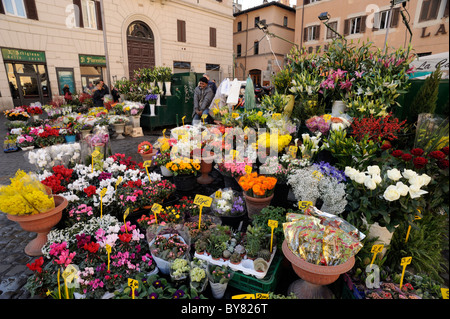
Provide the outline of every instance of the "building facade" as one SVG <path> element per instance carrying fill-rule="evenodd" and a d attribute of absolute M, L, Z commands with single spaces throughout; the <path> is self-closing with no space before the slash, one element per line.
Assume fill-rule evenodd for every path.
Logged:
<path fill-rule="evenodd" d="M 62 87 L 67 83 L 73 92 L 80 92 L 90 83 L 103 78 L 106 83 L 113 84 L 115 80 L 132 77 L 133 70 L 145 67 L 162 66 L 172 67 L 174 73 L 183 72 L 209 73 L 212 79 L 219 81 L 226 77 L 231 77 L 233 72 L 233 34 L 233 8 L 231 0 L 107 0 L 100 1 L 81 0 L 0 0 L 0 108 L 5 109 L 34 102 L 48 103 L 53 97 L 62 93 Z"/>
<path fill-rule="evenodd" d="M 233 42 L 235 61 L 234 77 L 240 80 L 246 80 L 249 75 L 252 79 L 254 84 L 266 85 L 270 85 L 272 75 L 278 72 L 284 65 L 286 61 L 286 56 L 292 48 L 295 34 L 295 9 L 287 5 L 280 2 L 268 2 L 252 8 L 234 13 L 235 18 L 233 28 Z M 257 23 L 264 20 L 269 32 L 274 34 L 278 37 L 266 37 L 265 33 L 257 26 Z"/>
<path fill-rule="evenodd" d="M 347 39 L 347 42 L 372 41 L 376 47 L 385 48 L 385 42 L 387 49 L 405 47 L 411 42 L 413 52 L 421 56 L 449 52 L 449 0 L 408 0 L 403 3 L 396 4 L 391 11 L 391 0 L 297 0 L 296 10 L 295 41 L 309 52 L 317 52 L 324 49 L 338 34 L 334 33 L 331 28 Z M 331 29 L 326 27 L 318 17 L 326 11 L 330 17 L 327 23 Z M 403 15 L 408 23 L 412 36 L 403 21 Z"/>

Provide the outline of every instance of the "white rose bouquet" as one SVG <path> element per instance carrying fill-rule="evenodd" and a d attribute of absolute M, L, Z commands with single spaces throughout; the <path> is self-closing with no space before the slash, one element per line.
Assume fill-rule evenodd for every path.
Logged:
<path fill-rule="evenodd" d="M 348 221 L 356 225 L 361 225 L 363 217 L 369 224 L 377 222 L 382 226 L 386 227 L 392 232 L 399 223 L 408 223 L 414 227 L 415 216 L 421 216 L 419 208 L 424 207 L 424 200 L 423 195 L 429 193 L 424 189 L 431 181 L 431 177 L 425 174 L 419 174 L 412 170 L 408 169 L 401 170 L 387 166 L 380 168 L 378 165 L 368 166 L 365 171 L 360 171 L 354 168 L 347 166 L 345 169 L 345 174 L 350 180 L 347 186 L 347 197 L 349 210 Z"/>

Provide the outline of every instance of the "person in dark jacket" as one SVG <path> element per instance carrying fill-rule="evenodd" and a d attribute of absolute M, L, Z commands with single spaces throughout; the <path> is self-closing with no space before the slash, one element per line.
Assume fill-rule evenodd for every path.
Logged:
<path fill-rule="evenodd" d="M 93 95 L 93 99 L 94 107 L 103 107 L 104 105 L 104 100 L 105 90 L 103 87 L 102 83 L 99 81 L 97 84 Z"/>
<path fill-rule="evenodd" d="M 213 123 L 213 118 L 209 114 L 209 107 L 214 97 L 214 94 L 212 90 L 208 85 L 208 80 L 206 77 L 202 77 L 199 82 L 199 85 L 195 88 L 194 93 L 194 107 L 192 116 L 193 118 L 193 122 L 201 120 L 202 116 L 206 114 L 207 118 L 205 119 L 205 123 Z"/>

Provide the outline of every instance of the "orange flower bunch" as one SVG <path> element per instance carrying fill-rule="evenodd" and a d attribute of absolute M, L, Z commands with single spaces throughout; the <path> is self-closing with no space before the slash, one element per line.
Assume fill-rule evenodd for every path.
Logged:
<path fill-rule="evenodd" d="M 253 197 L 269 197 L 272 193 L 275 186 L 277 182 L 277 178 L 269 176 L 258 175 L 258 173 L 254 172 L 253 173 L 241 176 L 239 180 L 239 184 L 247 195 Z"/>

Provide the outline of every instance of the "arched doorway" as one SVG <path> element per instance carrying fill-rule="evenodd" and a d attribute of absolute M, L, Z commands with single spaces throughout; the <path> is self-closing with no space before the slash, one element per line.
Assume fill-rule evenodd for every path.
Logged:
<path fill-rule="evenodd" d="M 129 78 L 132 79 L 135 70 L 142 68 L 149 68 L 155 66 L 155 58 L 154 37 L 152 31 L 148 25 L 141 21 L 134 21 L 128 26 L 127 33 L 128 66 L 129 68 Z"/>
<path fill-rule="evenodd" d="M 253 80 L 254 85 L 258 85 L 257 84 L 261 85 L 261 70 L 257 69 L 253 69 L 249 71 L 250 78 Z"/>

